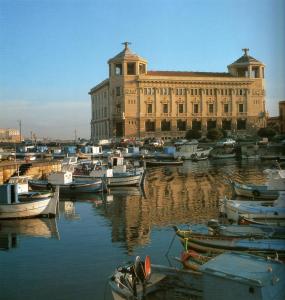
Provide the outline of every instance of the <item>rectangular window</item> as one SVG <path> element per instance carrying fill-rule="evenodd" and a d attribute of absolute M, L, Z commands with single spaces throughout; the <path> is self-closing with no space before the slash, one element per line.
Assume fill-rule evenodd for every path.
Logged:
<path fill-rule="evenodd" d="M 127 66 L 127 75 L 135 75 L 136 74 L 135 71 L 135 63 L 128 63 Z"/>
<path fill-rule="evenodd" d="M 184 104 L 181 103 L 178 105 L 179 113 L 183 113 L 184 111 Z"/>
<path fill-rule="evenodd" d="M 243 113 L 244 112 L 244 108 L 243 104 L 239 104 L 239 113 Z"/>
<path fill-rule="evenodd" d="M 152 113 L 152 104 L 147 104 L 147 113 Z"/>
<path fill-rule="evenodd" d="M 214 111 L 214 106 L 211 102 L 208 107 L 209 113 L 213 113 Z"/>
<path fill-rule="evenodd" d="M 120 96 L 121 92 L 120 94 L 120 87 L 116 87 L 116 96 Z"/>
<path fill-rule="evenodd" d="M 194 113 L 198 113 L 199 111 L 199 109 L 198 104 L 195 104 L 194 103 L 193 108 Z"/>
<path fill-rule="evenodd" d="M 116 64 L 115 67 L 115 74 L 118 75 L 122 75 L 122 64 Z"/>
<path fill-rule="evenodd" d="M 229 104 L 224 104 L 224 112 L 227 113 L 229 112 Z"/>
<path fill-rule="evenodd" d="M 163 113 L 168 113 L 168 104 L 163 104 Z"/>

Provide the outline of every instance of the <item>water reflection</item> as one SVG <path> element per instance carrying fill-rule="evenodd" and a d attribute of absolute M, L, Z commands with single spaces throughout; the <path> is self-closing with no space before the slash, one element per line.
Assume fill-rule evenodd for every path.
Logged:
<path fill-rule="evenodd" d="M 265 181 L 265 177 L 262 172 L 264 165 L 251 164 L 229 159 L 228 160 L 206 161 L 193 162 L 187 161 L 180 167 L 173 166 L 157 168 L 152 168 L 147 170 L 146 183 L 143 193 L 137 189 L 136 191 L 129 188 L 122 190 L 118 189 L 113 194 L 112 201 L 100 207 L 102 216 L 110 220 L 112 236 L 112 242 L 120 242 L 127 250 L 128 254 L 132 254 L 135 247 L 144 246 L 150 242 L 150 236 L 151 228 L 156 227 L 164 227 L 176 224 L 184 224 L 189 223 L 193 224 L 206 223 L 209 219 L 218 218 L 219 210 L 219 199 L 225 196 L 232 198 L 232 189 L 229 183 L 229 178 L 237 181 L 246 182 L 261 183 Z"/>
<path fill-rule="evenodd" d="M 164 255 L 168 248 L 173 236 L 171 225 L 179 225 L 187 223 L 203 223 L 218 216 L 218 199 L 226 194 L 230 198 L 232 191 L 228 184 L 228 178 L 243 182 L 262 183 L 266 181 L 262 170 L 269 167 L 272 163 L 240 162 L 234 160 L 187 162 L 181 167 L 163 167 L 147 169 L 144 192 L 136 188 L 111 189 L 107 194 L 84 194 L 60 199 L 60 214 L 57 220 L 38 219 L 20 220 L 19 227 L 15 220 L 8 226 L 0 222 L 0 235 L 6 235 L 0 242 L 2 248 L 11 249 L 20 245 L 16 251 L 0 251 L 0 299 L 52 299 L 56 300 L 65 299 L 112 299 L 106 296 L 105 288 L 108 277 L 113 271 L 115 267 L 133 259 L 137 255 L 143 256 L 150 255 L 154 263 L 161 264 L 167 264 Z M 43 226 L 31 223 L 42 222 L 57 222 L 62 236 L 61 240 L 50 239 L 54 231 L 53 226 L 47 224 L 48 229 L 39 229 Z M 175 240 L 171 249 L 171 256 L 179 256 L 181 249 L 179 241 Z M 49 239 L 37 238 L 43 235 Z M 26 222 L 32 226 L 23 226 Z M 17 281 L 17 289 L 14 288 Z"/>
<path fill-rule="evenodd" d="M 46 238 L 53 238 L 60 239 L 59 232 L 58 233 L 57 223 L 56 219 L 52 218 L 51 219 L 45 218 L 36 218 L 32 219 L 28 219 L 6 220 L 0 220 L 0 250 L 8 250 L 13 248 L 17 248 L 19 245 L 19 241 L 21 236 L 37 237 Z"/>

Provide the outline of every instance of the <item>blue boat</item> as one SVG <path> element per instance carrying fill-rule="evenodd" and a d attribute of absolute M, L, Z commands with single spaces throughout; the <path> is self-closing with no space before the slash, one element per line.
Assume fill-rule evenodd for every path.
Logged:
<path fill-rule="evenodd" d="M 241 253 L 230 252 L 219 255 L 199 267 L 198 271 L 193 271 L 164 266 L 154 265 L 149 266 L 148 259 L 141 263 L 137 257 L 135 263 L 128 266 L 119 267 L 110 278 L 109 283 L 113 296 L 115 300 L 122 299 L 134 300 L 143 299 L 178 299 L 229 300 L 270 300 L 268 299 L 281 300 L 285 299 L 285 265 L 279 261 L 269 260 L 258 256 Z"/>

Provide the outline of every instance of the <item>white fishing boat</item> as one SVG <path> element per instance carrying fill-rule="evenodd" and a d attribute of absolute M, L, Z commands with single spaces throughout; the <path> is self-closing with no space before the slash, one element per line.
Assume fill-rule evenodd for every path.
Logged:
<path fill-rule="evenodd" d="M 77 181 L 81 181 L 85 180 L 87 181 L 96 180 L 101 179 L 107 187 L 124 186 L 138 186 L 142 184 L 145 171 L 143 167 L 134 167 L 128 168 L 124 161 L 124 157 L 119 155 L 117 156 L 114 155 L 109 157 L 107 165 L 100 165 L 96 164 L 94 169 L 87 175 L 74 175 L 74 177 Z"/>
<path fill-rule="evenodd" d="M 17 185 L 10 184 L 0 185 L 0 219 L 23 218 L 28 218 L 42 215 L 49 216 L 55 216 L 57 211 L 57 207 L 59 198 L 59 189 L 58 187 L 52 197 L 48 194 L 42 197 L 37 197 L 26 199 L 22 199 L 18 197 Z"/>
<path fill-rule="evenodd" d="M 46 189 L 50 190 L 59 185 L 61 194 L 68 193 L 96 192 L 104 190 L 104 186 L 101 178 L 94 178 L 91 180 L 78 180 L 78 177 L 72 175 L 72 172 L 68 171 L 58 172 L 49 174 L 47 180 L 30 180 L 29 183 L 33 190 L 46 190 Z"/>
<path fill-rule="evenodd" d="M 269 190 L 267 185 L 248 184 L 231 181 L 231 184 L 233 188 L 236 195 L 245 197 L 250 198 L 252 197 L 256 199 L 277 199 L 279 195 L 278 191 L 273 190 Z"/>
<path fill-rule="evenodd" d="M 203 147 L 198 147 L 199 144 L 198 141 L 194 140 L 187 142 L 177 147 L 177 149 L 175 153 L 174 154 L 174 158 L 179 158 L 179 157 L 184 160 L 187 160 L 196 158 L 196 159 L 208 157 L 210 153 L 213 148 L 212 147 L 208 147 L 202 148 Z"/>
<path fill-rule="evenodd" d="M 225 198 L 220 201 L 221 206 L 220 207 L 220 212 L 226 215 L 229 220 L 236 222 L 238 222 L 241 217 L 245 217 L 249 219 L 256 219 L 254 220 L 262 219 L 262 220 L 266 219 L 271 222 L 275 220 L 278 222 L 285 221 L 285 202 L 284 195 L 281 194 L 278 199 L 273 202 L 269 201 L 250 201 L 230 200 L 225 197 Z"/>
<path fill-rule="evenodd" d="M 129 172 L 125 172 L 114 174 L 112 169 L 109 169 L 105 166 L 101 166 L 103 167 L 100 167 L 95 170 L 91 171 L 89 175 L 74 175 L 74 178 L 79 182 L 83 180 L 86 181 L 98 180 L 98 179 L 102 180 L 104 184 L 108 187 L 129 186 L 138 186 L 142 184 L 142 182 L 144 174 L 140 173 L 141 174 L 130 174 Z"/>

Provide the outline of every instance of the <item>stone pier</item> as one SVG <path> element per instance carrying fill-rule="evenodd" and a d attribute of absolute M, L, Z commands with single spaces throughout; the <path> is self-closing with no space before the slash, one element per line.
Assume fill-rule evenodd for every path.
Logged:
<path fill-rule="evenodd" d="M 10 177 L 14 175 L 19 171 L 20 175 L 26 175 L 31 177 L 32 178 L 39 178 L 44 177 L 48 174 L 52 172 L 62 171 L 61 170 L 61 161 L 57 160 L 52 160 L 54 161 L 44 161 L 28 162 L 28 163 L 23 161 L 11 162 L 1 162 L 0 165 L 0 184 L 2 184 L 8 181 Z"/>

